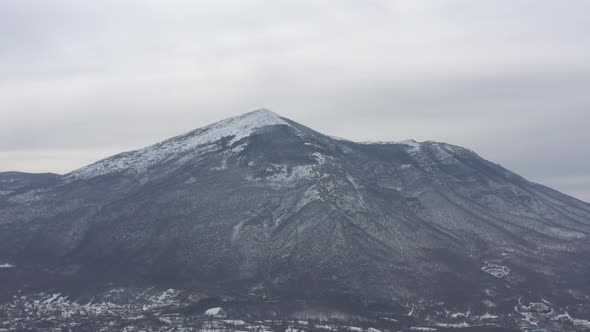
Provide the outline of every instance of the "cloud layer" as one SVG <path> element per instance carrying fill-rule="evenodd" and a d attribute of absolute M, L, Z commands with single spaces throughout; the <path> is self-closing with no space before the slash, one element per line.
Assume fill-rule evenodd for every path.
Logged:
<path fill-rule="evenodd" d="M 70 0 L 21 0 L 0 2 L 0 135 L 0 171 L 9 170 L 66 172 L 113 153 L 140 147 L 238 113 L 264 107 L 323 132 L 356 140 L 440 140 L 469 147 L 528 178 L 590 201 L 590 131 L 586 129 L 590 120 L 590 44 L 586 42 L 590 25 L 588 1 L 510 0 L 479 1 L 459 0 L 419 1 L 412 0 L 324 1 L 190 1 L 108 0 L 89 2 Z"/>

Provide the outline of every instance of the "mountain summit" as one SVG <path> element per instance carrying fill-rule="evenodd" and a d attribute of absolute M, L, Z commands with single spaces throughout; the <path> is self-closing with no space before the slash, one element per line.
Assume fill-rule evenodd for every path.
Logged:
<path fill-rule="evenodd" d="M 338 294 L 372 303 L 404 303 L 422 301 L 442 301 L 491 308 L 515 301 L 520 296 L 535 294 L 547 299 L 571 298 L 589 291 L 583 277 L 589 275 L 590 205 L 538 184 L 532 183 L 465 148 L 438 142 L 355 142 L 331 138 L 267 110 L 258 110 L 204 127 L 136 151 L 122 153 L 64 175 L 29 179 L 22 173 L 0 174 L 0 259 L 20 264 L 50 264 L 60 266 L 77 266 L 83 271 L 101 271 L 113 279 L 134 276 L 173 283 L 206 285 L 245 290 L 260 286 L 271 292 L 292 292 L 298 294 Z"/>
<path fill-rule="evenodd" d="M 261 127 L 288 124 L 278 114 L 266 109 L 260 109 L 242 115 L 226 119 L 202 128 L 197 129 L 188 133 L 145 148 L 140 150 L 121 154 L 96 163 L 78 170 L 69 175 L 74 178 L 87 178 L 125 170 L 131 170 L 138 172 L 156 163 L 192 152 L 197 149 L 209 146 L 225 139 L 229 139 L 229 143 L 237 142 L 253 133 Z"/>

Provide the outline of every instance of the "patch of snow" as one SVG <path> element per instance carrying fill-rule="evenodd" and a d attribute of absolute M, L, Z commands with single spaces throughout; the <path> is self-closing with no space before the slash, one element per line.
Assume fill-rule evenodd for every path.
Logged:
<path fill-rule="evenodd" d="M 356 191 L 360 191 L 358 190 L 363 189 L 361 187 L 353 177 L 347 173 L 346 176 L 347 180 L 351 183 Z"/>
<path fill-rule="evenodd" d="M 421 143 L 416 141 L 412 139 L 407 139 L 409 140 L 395 141 L 369 141 L 357 142 L 360 144 L 365 144 L 367 145 L 371 144 L 390 145 L 405 145 L 409 146 L 413 150 L 419 150 L 421 147 Z"/>
<path fill-rule="evenodd" d="M 418 142 L 412 139 L 408 140 L 401 141 L 395 142 L 393 143 L 395 144 L 407 145 L 409 146 L 414 150 L 419 150 L 421 146 L 422 145 Z"/>
<path fill-rule="evenodd" d="M 482 320 L 491 320 L 499 318 L 499 316 L 490 314 L 491 313 L 486 313 L 483 315 L 479 316 L 479 319 Z"/>
<path fill-rule="evenodd" d="M 548 230 L 551 234 L 557 237 L 559 237 L 565 240 L 572 239 L 582 239 L 586 237 L 587 235 L 581 232 L 570 230 L 565 229 L 557 227 L 549 227 Z"/>
<path fill-rule="evenodd" d="M 462 323 L 436 323 L 435 325 L 439 327 L 450 328 L 464 328 L 472 326 L 465 322 L 460 322 Z"/>
<path fill-rule="evenodd" d="M 514 308 L 515 312 L 521 315 L 524 322 L 529 325 L 538 327 L 539 325 L 538 318 L 537 320 L 536 315 L 541 314 L 545 311 L 549 310 L 549 308 L 546 304 L 542 303 L 531 303 L 528 305 L 522 304 L 522 295 L 518 300 L 518 304 Z M 550 312 L 553 312 L 552 308 Z"/>
<path fill-rule="evenodd" d="M 325 164 L 326 156 L 318 152 L 316 152 L 312 153 L 312 155 L 316 160 L 319 165 Z"/>
<path fill-rule="evenodd" d="M 334 325 L 329 325 L 326 324 L 322 325 L 316 325 L 315 327 L 319 329 L 327 330 L 332 331 L 336 331 L 338 328 Z"/>
<path fill-rule="evenodd" d="M 284 331 L 287 332 L 303 332 L 304 330 L 291 327 L 289 327 Z"/>
<path fill-rule="evenodd" d="M 216 308 L 211 308 L 206 310 L 205 313 L 206 316 L 212 316 L 217 317 L 223 315 L 223 309 L 220 307 L 214 307 Z"/>
<path fill-rule="evenodd" d="M 590 329 L 590 321 L 581 319 L 577 319 L 570 316 L 568 312 L 565 313 L 554 317 L 552 319 L 556 321 L 560 321 L 565 320 L 569 321 L 577 327 L 582 327 L 588 329 Z"/>
<path fill-rule="evenodd" d="M 165 291 L 157 297 L 157 300 L 161 302 L 169 299 L 174 296 L 178 294 L 178 291 L 173 289 L 169 289 Z"/>
<path fill-rule="evenodd" d="M 322 147 L 316 144 L 315 144 L 308 142 L 304 142 L 305 147 L 306 146 L 310 146 L 316 148 L 320 150 L 325 150 Z"/>
<path fill-rule="evenodd" d="M 500 265 L 488 263 L 486 263 L 481 269 L 482 271 L 500 279 L 505 277 L 509 274 L 510 270 L 508 267 Z"/>
<path fill-rule="evenodd" d="M 300 210 L 308 204 L 314 201 L 319 200 L 323 200 L 320 195 L 320 193 L 316 188 L 312 187 L 310 187 L 304 194 L 299 201 L 296 206 L 295 211 L 299 211 Z"/>
<path fill-rule="evenodd" d="M 62 295 L 58 293 L 56 293 L 51 296 L 51 297 L 47 299 L 42 303 L 47 304 L 53 303 L 56 300 Z"/>
<path fill-rule="evenodd" d="M 7 263 L 2 263 L 4 264 L 0 264 L 0 268 L 14 268 L 15 266 L 11 264 Z"/>
<path fill-rule="evenodd" d="M 317 165 L 310 165 L 296 166 L 291 169 L 290 175 L 287 170 L 287 166 L 283 165 L 276 166 L 282 169 L 280 171 L 269 176 L 265 179 L 272 182 L 276 185 L 282 186 L 287 185 L 297 180 L 302 179 L 310 179 L 318 173 L 314 170 Z"/>
<path fill-rule="evenodd" d="M 234 153 L 238 153 L 243 151 L 247 146 L 247 144 L 241 144 L 237 146 L 232 149 L 233 154 Z"/>
<path fill-rule="evenodd" d="M 469 310 L 465 312 L 460 312 L 454 313 L 449 316 L 452 318 L 458 318 L 460 317 L 467 318 L 471 315 L 471 311 Z"/>
<path fill-rule="evenodd" d="M 171 319 L 166 317 L 158 317 L 159 321 L 165 324 L 169 325 L 173 323 Z"/>
<path fill-rule="evenodd" d="M 241 221 L 233 227 L 232 234 L 232 239 L 235 240 L 238 236 L 245 221 Z"/>
<path fill-rule="evenodd" d="M 245 321 L 241 320 L 222 320 L 222 322 L 223 322 L 230 325 L 239 326 L 245 325 Z"/>

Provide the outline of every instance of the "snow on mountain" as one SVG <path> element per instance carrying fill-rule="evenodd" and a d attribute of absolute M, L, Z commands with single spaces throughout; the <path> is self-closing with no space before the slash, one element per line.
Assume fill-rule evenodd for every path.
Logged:
<path fill-rule="evenodd" d="M 395 141 L 366 141 L 360 142 L 360 144 L 371 145 L 369 144 L 390 145 L 390 144 L 397 145 L 403 145 L 408 146 L 410 147 L 412 151 L 419 151 L 423 143 L 424 142 L 418 142 L 412 139 L 407 139 L 409 140 Z"/>
<path fill-rule="evenodd" d="M 223 120 L 210 125 L 136 151 L 124 153 L 102 160 L 73 172 L 66 176 L 71 179 L 85 179 L 115 172 L 128 171 L 138 173 L 146 170 L 155 163 L 172 159 L 200 148 L 206 149 L 226 138 L 232 137 L 227 144 L 231 145 L 250 135 L 262 127 L 274 125 L 289 125 L 278 114 L 266 109 L 261 109 Z"/>
<path fill-rule="evenodd" d="M 62 177 L 44 176 L 38 179 L 23 175 L 0 174 L 0 189 L 9 192 L 0 197 L 0 261 L 23 266 L 27 259 L 39 262 L 53 261 L 79 264 L 84 269 L 100 269 L 122 279 L 138 273 L 153 278 L 210 283 L 214 286 L 247 283 L 247 287 L 258 285 L 297 292 L 327 290 L 349 294 L 365 299 L 403 303 L 423 299 L 458 302 L 466 308 L 482 302 L 482 316 L 492 305 L 514 302 L 513 295 L 540 292 L 546 298 L 587 294 L 590 290 L 584 278 L 589 272 L 590 205 L 530 182 L 467 149 L 446 143 L 416 141 L 360 143 L 332 138 L 264 109 L 212 124 L 140 150 L 124 153 L 98 162 Z M 558 275 L 561 284 L 553 284 Z"/>

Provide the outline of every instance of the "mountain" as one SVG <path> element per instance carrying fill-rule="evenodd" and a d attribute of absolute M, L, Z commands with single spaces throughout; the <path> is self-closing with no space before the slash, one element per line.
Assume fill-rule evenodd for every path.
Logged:
<path fill-rule="evenodd" d="M 20 172 L 0 172 L 0 195 L 12 193 L 18 190 L 22 191 L 25 190 L 30 190 L 37 187 L 49 186 L 58 182 L 61 175 L 50 173 L 33 174 Z"/>
<path fill-rule="evenodd" d="M 233 290 L 245 293 L 261 288 L 270 293 L 313 297 L 332 296 L 358 300 L 366 304 L 442 303 L 486 310 L 512 309 L 519 298 L 529 295 L 564 304 L 583 299 L 590 290 L 586 275 L 590 275 L 590 205 L 546 187 L 531 182 L 463 147 L 437 142 L 354 142 L 327 136 L 267 110 L 258 110 L 204 127 L 136 151 L 122 153 L 64 175 L 0 173 L 0 260 L 22 265 L 78 266 L 81 270 L 99 272 L 112 279 L 136 276 L 155 282 Z"/>

